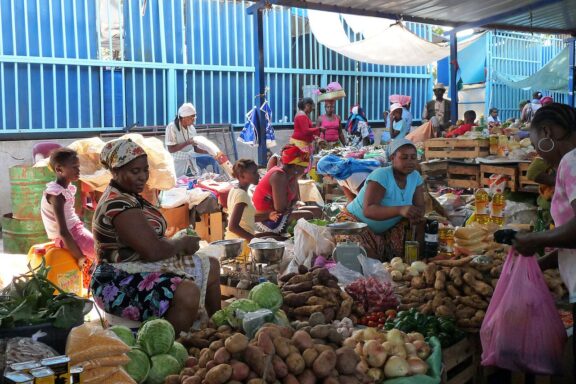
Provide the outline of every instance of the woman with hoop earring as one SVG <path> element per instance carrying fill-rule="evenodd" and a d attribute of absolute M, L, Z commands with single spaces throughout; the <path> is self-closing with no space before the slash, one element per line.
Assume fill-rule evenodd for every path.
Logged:
<path fill-rule="evenodd" d="M 555 190 L 552 199 L 550 212 L 556 227 L 549 231 L 530 233 L 517 233 L 513 245 L 519 253 L 525 256 L 533 256 L 537 250 L 547 248 L 558 248 L 558 265 L 562 279 L 569 291 L 569 300 L 572 304 L 573 316 L 576 320 L 576 264 L 576 109 L 565 104 L 553 103 L 542 107 L 536 112 L 530 126 L 530 138 L 539 155 L 551 166 L 556 170 Z M 549 260 L 542 260 L 545 264 Z M 576 351 L 576 342 L 573 349 Z"/>

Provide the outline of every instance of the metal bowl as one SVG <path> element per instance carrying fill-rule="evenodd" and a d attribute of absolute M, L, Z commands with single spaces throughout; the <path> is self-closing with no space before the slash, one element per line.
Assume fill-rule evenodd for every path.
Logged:
<path fill-rule="evenodd" d="M 260 242 L 249 244 L 253 260 L 257 263 L 268 264 L 276 264 L 280 262 L 284 254 L 285 244 L 280 242 L 273 242 L 270 241 L 266 242 Z"/>
<path fill-rule="evenodd" d="M 327 227 L 333 235 L 351 235 L 360 233 L 367 227 L 367 223 L 355 222 L 343 222 L 339 223 L 334 223 L 327 225 Z"/>
<path fill-rule="evenodd" d="M 242 252 L 242 245 L 244 241 L 243 239 L 230 239 L 226 240 L 221 240 L 210 243 L 210 245 L 223 246 L 225 251 L 224 254 L 223 259 L 234 259 L 238 257 Z"/>

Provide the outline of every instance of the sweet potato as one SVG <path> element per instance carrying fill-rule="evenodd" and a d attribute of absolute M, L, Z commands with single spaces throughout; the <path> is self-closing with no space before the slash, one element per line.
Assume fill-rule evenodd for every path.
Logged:
<path fill-rule="evenodd" d="M 327 300 L 323 298 L 316 296 L 312 296 L 306 301 L 306 305 L 319 305 L 323 307 L 329 307 L 334 305 L 334 303 Z"/>
<path fill-rule="evenodd" d="M 341 303 L 336 315 L 336 318 L 341 320 L 345 317 L 349 317 L 351 315 L 352 311 L 353 300 L 347 293 L 348 297 L 344 299 Z"/>
<path fill-rule="evenodd" d="M 311 282 L 313 277 L 312 273 L 304 273 L 306 274 L 301 274 L 293 276 L 287 283 L 288 285 L 292 285 L 299 284 L 305 282 Z"/>
<path fill-rule="evenodd" d="M 454 285 L 459 287 L 463 284 L 462 277 L 462 269 L 459 267 L 453 267 L 450 269 L 449 276 L 450 278 L 454 284 Z"/>
<path fill-rule="evenodd" d="M 446 290 L 449 295 L 454 298 L 455 298 L 462 295 L 461 294 L 459 290 L 453 285 L 455 284 L 447 283 L 446 286 Z"/>
<path fill-rule="evenodd" d="M 458 298 L 458 301 L 463 304 L 470 307 L 477 309 L 485 310 L 488 306 L 488 303 L 480 298 L 478 295 L 474 295 L 470 296 L 462 296 Z"/>
<path fill-rule="evenodd" d="M 337 354 L 332 350 L 327 350 L 319 354 L 313 364 L 313 371 L 317 378 L 323 378 L 329 376 L 333 369 L 335 368 L 337 360 Z"/>
<path fill-rule="evenodd" d="M 280 276 L 279 281 L 284 283 L 288 282 L 291 278 L 297 275 L 297 273 L 293 272 Z"/>
<path fill-rule="evenodd" d="M 309 291 L 313 288 L 313 284 L 311 280 L 295 284 L 287 284 L 282 287 L 282 291 L 289 291 L 297 293 Z M 292 278 L 293 279 L 296 277 L 301 276 L 299 275 Z"/>
<path fill-rule="evenodd" d="M 423 276 L 425 281 L 428 286 L 433 286 L 436 278 L 436 274 L 437 268 L 436 264 L 430 263 L 428 263 L 424 271 Z"/>
<path fill-rule="evenodd" d="M 494 291 L 492 287 L 484 282 L 476 279 L 473 275 L 469 273 L 465 273 L 463 276 L 463 280 L 470 286 L 478 293 L 485 297 L 491 297 Z"/>
<path fill-rule="evenodd" d="M 335 319 L 336 315 L 336 311 L 335 307 L 327 307 L 322 310 L 322 314 L 323 313 L 325 317 L 327 322 L 331 322 Z"/>
<path fill-rule="evenodd" d="M 290 293 L 285 296 L 283 300 L 285 304 L 286 304 L 291 307 L 299 307 L 305 305 L 307 301 L 310 297 L 314 296 L 314 292 L 312 291 L 306 291 L 308 292 L 294 293 Z"/>
<path fill-rule="evenodd" d="M 424 288 L 426 287 L 426 283 L 424 279 L 421 277 L 419 276 L 415 276 L 411 278 L 411 284 L 410 282 L 411 287 L 419 289 Z"/>
<path fill-rule="evenodd" d="M 439 291 L 444 290 L 445 287 L 446 277 L 445 273 L 442 271 L 437 271 L 436 274 L 436 278 L 434 284 L 434 288 Z"/>

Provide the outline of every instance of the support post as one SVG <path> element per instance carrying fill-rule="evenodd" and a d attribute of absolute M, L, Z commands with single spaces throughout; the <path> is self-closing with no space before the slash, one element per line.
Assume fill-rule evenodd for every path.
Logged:
<path fill-rule="evenodd" d="M 569 57 L 569 62 L 568 85 L 568 104 L 573 107 L 575 106 L 574 100 L 575 86 L 575 78 L 574 80 L 576 68 L 575 63 L 575 45 L 576 37 L 571 37 L 573 38 L 568 39 Z"/>
<path fill-rule="evenodd" d="M 258 163 L 262 166 L 266 166 L 267 162 L 266 131 L 266 122 L 264 117 L 264 113 L 260 111 L 260 107 L 263 103 L 265 99 L 265 83 L 264 60 L 264 51 L 263 34 L 264 30 L 263 23 L 263 10 L 260 8 L 253 11 L 254 41 L 254 63 L 255 71 L 254 76 L 255 82 L 255 92 L 257 95 L 255 99 L 255 104 L 258 108 L 257 110 L 259 121 L 257 128 L 258 140 Z"/>
<path fill-rule="evenodd" d="M 458 113 L 458 95 L 457 76 L 458 64 L 457 45 L 456 32 L 451 31 L 450 34 L 450 87 L 451 109 L 451 122 L 454 123 L 457 121 Z"/>

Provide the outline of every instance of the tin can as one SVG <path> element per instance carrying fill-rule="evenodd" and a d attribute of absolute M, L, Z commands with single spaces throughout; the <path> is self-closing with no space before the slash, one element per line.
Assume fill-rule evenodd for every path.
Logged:
<path fill-rule="evenodd" d="M 75 366 L 70 369 L 71 379 L 73 384 L 82 384 L 83 382 L 84 368 L 80 366 Z"/>
<path fill-rule="evenodd" d="M 10 365 L 10 369 L 13 371 L 21 372 L 23 373 L 27 373 L 31 370 L 42 366 L 39 362 L 33 360 L 31 361 L 16 363 L 14 363 Z"/>
<path fill-rule="evenodd" d="M 34 380 L 33 377 L 26 373 L 20 372 L 9 372 L 4 374 L 4 381 L 8 384 L 34 384 Z"/>
<path fill-rule="evenodd" d="M 34 378 L 34 384 L 55 384 L 55 378 L 54 371 L 51 369 L 47 367 L 40 367 L 31 370 L 30 373 Z"/>
<path fill-rule="evenodd" d="M 419 252 L 419 242 L 417 241 L 405 241 L 405 246 L 404 259 L 407 264 L 411 264 L 413 262 L 418 260 Z"/>
<path fill-rule="evenodd" d="M 55 382 L 59 384 L 70 384 L 70 366 L 69 368 L 70 361 L 70 357 L 63 355 L 55 357 L 48 358 L 41 360 L 41 364 L 46 367 L 48 367 L 54 371 Z"/>

